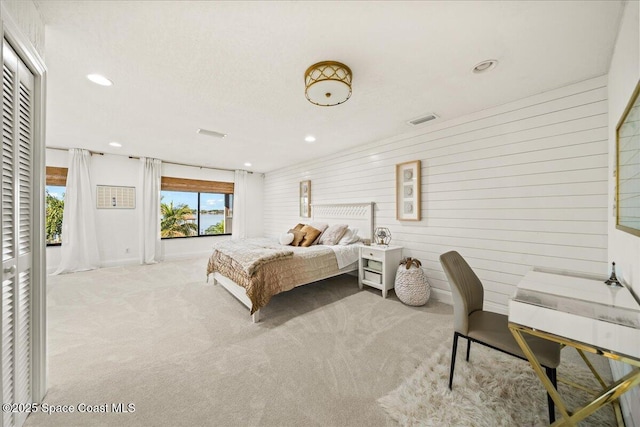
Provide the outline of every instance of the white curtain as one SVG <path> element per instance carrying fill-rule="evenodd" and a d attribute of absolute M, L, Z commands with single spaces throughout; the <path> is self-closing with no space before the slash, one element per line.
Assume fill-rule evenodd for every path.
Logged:
<path fill-rule="evenodd" d="M 236 170 L 235 172 L 233 206 L 232 238 L 233 239 L 241 239 L 246 237 L 247 199 L 247 180 L 248 172 L 244 170 Z"/>
<path fill-rule="evenodd" d="M 140 260 L 141 264 L 151 264 L 160 261 L 161 254 L 160 216 L 161 166 L 161 161 L 157 159 L 145 158 L 141 158 L 140 173 L 140 187 L 142 191 L 140 231 Z"/>
<path fill-rule="evenodd" d="M 91 155 L 88 150 L 80 149 L 70 149 L 69 154 L 69 163 L 64 201 L 62 232 L 61 261 L 58 268 L 54 274 L 89 270 L 99 268 L 100 261 L 95 221 L 96 210 L 90 176 L 90 163 Z"/>

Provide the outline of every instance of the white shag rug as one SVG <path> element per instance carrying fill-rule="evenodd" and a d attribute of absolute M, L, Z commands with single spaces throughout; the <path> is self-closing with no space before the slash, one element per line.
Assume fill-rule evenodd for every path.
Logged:
<path fill-rule="evenodd" d="M 459 341 L 452 392 L 448 389 L 451 349 L 443 345 L 418 367 L 415 373 L 389 394 L 379 399 L 381 405 L 391 418 L 403 426 L 468 426 L 481 427 L 544 426 L 549 424 L 546 392 L 529 363 L 477 344 L 472 345 L 469 363 L 464 360 L 466 353 L 466 340 Z M 592 374 L 580 359 L 580 364 L 567 361 L 563 359 L 557 370 L 558 376 L 566 378 L 595 390 L 598 386 Z M 587 393 L 560 383 L 558 387 L 560 394 L 571 411 L 583 406 L 590 400 Z M 579 426 L 604 426 L 615 425 L 613 410 L 608 404 L 581 422 Z M 556 409 L 557 420 L 561 416 Z"/>

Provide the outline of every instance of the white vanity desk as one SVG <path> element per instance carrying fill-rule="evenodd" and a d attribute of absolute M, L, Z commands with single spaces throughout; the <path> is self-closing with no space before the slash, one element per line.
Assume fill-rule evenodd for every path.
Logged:
<path fill-rule="evenodd" d="M 640 306 L 627 287 L 610 287 L 593 277 L 532 269 L 519 283 L 515 294 L 509 302 L 509 328 L 558 408 L 562 417 L 553 425 L 573 425 L 607 403 L 614 402 L 619 425 L 622 421 L 616 399 L 622 394 L 640 383 Z M 589 363 L 589 367 L 602 385 L 602 389 L 591 403 L 570 413 L 525 341 L 522 334 L 530 334 L 576 348 L 580 353 L 587 351 L 630 364 L 634 367 L 629 374 L 610 385 L 605 384 Z"/>

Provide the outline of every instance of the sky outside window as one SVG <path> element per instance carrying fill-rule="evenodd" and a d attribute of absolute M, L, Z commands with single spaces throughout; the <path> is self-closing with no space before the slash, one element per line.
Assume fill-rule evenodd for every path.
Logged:
<path fill-rule="evenodd" d="M 197 198 L 199 193 L 190 192 L 168 191 L 161 191 L 161 197 L 162 195 L 161 203 L 167 204 L 167 205 L 173 202 L 173 206 L 176 207 L 180 205 L 186 205 L 193 210 L 197 210 L 198 204 Z"/>
<path fill-rule="evenodd" d="M 46 191 L 53 197 L 60 200 L 63 200 L 63 197 L 66 190 L 66 186 L 59 186 L 47 185 L 46 187 Z"/>

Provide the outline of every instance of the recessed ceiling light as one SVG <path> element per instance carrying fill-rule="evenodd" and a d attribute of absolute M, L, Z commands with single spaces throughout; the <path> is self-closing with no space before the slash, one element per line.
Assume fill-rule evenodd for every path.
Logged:
<path fill-rule="evenodd" d="M 315 142 L 316 140 L 315 136 L 309 135 L 305 137 L 305 141 L 311 143 L 311 142 Z"/>
<path fill-rule="evenodd" d="M 250 167 L 253 165 L 251 163 L 247 162 L 243 164 L 245 165 L 243 166 Z"/>
<path fill-rule="evenodd" d="M 123 145 L 117 142 L 110 142 L 109 144 L 110 146 L 119 148 Z"/>
<path fill-rule="evenodd" d="M 492 69 L 497 65 L 498 61 L 493 59 L 489 60 L 486 60 L 479 63 L 474 66 L 472 70 L 475 73 L 482 73 L 488 71 Z"/>
<path fill-rule="evenodd" d="M 112 86 L 113 82 L 107 78 L 99 74 L 90 74 L 86 76 L 89 80 L 99 85 L 104 86 Z"/>

